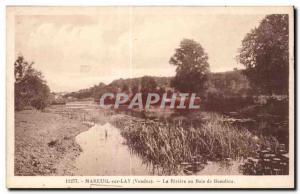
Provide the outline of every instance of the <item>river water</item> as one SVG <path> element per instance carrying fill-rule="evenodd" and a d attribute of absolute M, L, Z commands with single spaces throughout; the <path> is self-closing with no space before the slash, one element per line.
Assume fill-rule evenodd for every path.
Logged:
<path fill-rule="evenodd" d="M 119 130 L 109 123 L 103 124 L 105 125 L 96 124 L 87 131 L 81 133 L 76 137 L 76 141 L 81 147 L 83 151 L 77 159 L 75 165 L 77 169 L 76 175 L 87 176 L 114 176 L 147 175 L 153 175 L 157 174 L 151 167 L 142 161 L 135 153 L 131 152 L 129 148 L 126 144 L 126 140 L 121 135 Z M 204 169 L 194 175 L 227 175 L 231 174 L 235 175 L 239 174 L 238 169 L 239 163 L 233 162 L 229 165 L 225 165 L 221 163 L 213 162 L 208 162 Z M 183 172 L 178 175 L 185 175 Z"/>
<path fill-rule="evenodd" d="M 130 151 L 128 147 L 125 143 L 125 139 L 121 135 L 118 129 L 108 123 L 102 125 L 96 124 L 87 131 L 80 134 L 76 137 L 76 141 L 81 147 L 83 151 L 80 155 L 76 160 L 76 164 L 77 170 L 76 175 L 95 176 L 99 175 L 100 176 L 111 175 L 109 176 L 136 175 L 147 175 L 151 174 L 147 168 L 147 165 L 142 163 L 141 159 Z"/>
<path fill-rule="evenodd" d="M 75 163 L 76 170 L 75 170 L 74 174 L 80 176 L 119 176 L 142 175 L 166 175 L 157 167 L 154 168 L 149 162 L 145 162 L 126 145 L 126 140 L 121 135 L 119 129 L 108 123 L 102 125 L 96 123 L 88 130 L 76 136 L 76 141 L 80 146 L 82 150 L 81 154 L 76 158 Z M 196 173 L 195 175 L 235 175 L 240 174 L 238 170 L 239 162 L 231 161 L 230 165 L 219 162 L 208 162 L 204 169 Z M 66 108 L 73 109 L 80 109 L 94 112 L 99 110 L 96 104 L 91 101 L 81 101 L 79 102 L 66 103 Z M 186 175 L 182 170 L 178 175 Z"/>

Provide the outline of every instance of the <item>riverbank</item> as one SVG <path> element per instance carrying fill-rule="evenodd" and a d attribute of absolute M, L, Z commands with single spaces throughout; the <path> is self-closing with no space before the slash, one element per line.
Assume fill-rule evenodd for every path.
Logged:
<path fill-rule="evenodd" d="M 75 141 L 75 137 L 80 133 L 89 129 L 89 127 L 78 120 L 65 117 L 61 115 L 50 112 L 42 112 L 34 110 L 27 110 L 25 111 L 15 112 L 15 175 L 19 176 L 52 175 L 62 176 L 67 175 L 72 175 L 74 168 L 74 159 L 80 154 L 81 150 L 80 146 Z"/>

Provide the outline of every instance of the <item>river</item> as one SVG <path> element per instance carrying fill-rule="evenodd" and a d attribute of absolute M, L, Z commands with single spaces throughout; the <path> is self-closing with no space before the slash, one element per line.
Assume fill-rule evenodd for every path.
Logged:
<path fill-rule="evenodd" d="M 147 175 L 151 174 L 147 168 L 147 165 L 142 163 L 141 159 L 130 151 L 128 147 L 125 143 L 125 139 L 121 135 L 118 129 L 108 123 L 102 125 L 96 124 L 87 131 L 80 134 L 76 137 L 76 141 L 81 147 L 83 151 L 80 155 L 76 160 L 75 166 L 77 167 L 78 171 L 75 175 L 95 176 L 116 175 Z"/>
<path fill-rule="evenodd" d="M 161 175 L 157 171 L 153 171 L 153 168 L 148 164 L 143 162 L 135 153 L 131 152 L 129 148 L 126 144 L 126 140 L 121 135 L 119 130 L 107 122 L 106 124 L 102 125 L 96 124 L 87 131 L 83 132 L 76 137 L 76 142 L 82 147 L 82 152 L 76 160 L 75 164 L 76 170 L 75 174 L 81 176 L 119 176 L 142 175 Z M 235 175 L 240 174 L 238 170 L 239 162 L 232 162 L 229 164 L 214 162 L 208 162 L 204 169 L 194 175 L 227 175 L 231 174 Z M 182 171 L 179 175 L 185 175 Z"/>
<path fill-rule="evenodd" d="M 167 175 L 160 169 L 156 166 L 155 168 L 148 162 L 143 161 L 136 153 L 132 151 L 126 143 L 126 141 L 122 136 L 119 130 L 108 122 L 102 125 L 98 123 L 96 123 L 88 130 L 76 136 L 76 141 L 80 146 L 82 150 L 81 154 L 76 158 L 75 163 L 76 170 L 75 170 L 74 174 L 80 176 L 119 176 L 142 175 Z M 228 165 L 220 162 L 210 162 L 200 171 L 194 175 L 235 175 L 240 174 L 238 168 L 241 163 L 232 160 Z M 69 103 L 65 106 L 70 109 L 81 109 L 87 111 L 97 112 L 100 111 L 94 102 L 88 101 L 84 101 L 82 102 L 77 102 Z M 176 175 L 186 175 L 183 171 Z"/>

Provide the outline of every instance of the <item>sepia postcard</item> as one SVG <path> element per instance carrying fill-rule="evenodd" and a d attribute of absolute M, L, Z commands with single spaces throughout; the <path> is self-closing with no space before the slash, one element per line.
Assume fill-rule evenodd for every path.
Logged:
<path fill-rule="evenodd" d="M 295 189 L 294 86 L 294 7 L 267 7 L 228 7 L 166 6 L 162 7 L 116 6 L 99 7 L 7 6 L 6 80 L 7 100 L 7 163 L 7 188 L 88 188 L 101 189 L 156 188 L 267 189 Z"/>

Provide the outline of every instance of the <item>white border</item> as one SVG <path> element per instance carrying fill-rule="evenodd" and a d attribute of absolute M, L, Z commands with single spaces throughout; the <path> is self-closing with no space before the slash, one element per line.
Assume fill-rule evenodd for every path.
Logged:
<path fill-rule="evenodd" d="M 0 4 L 0 21 L 2 33 L 0 35 L 0 42 L 1 40 L 0 49 L 0 59 L 1 63 L 0 68 L 1 75 L 0 78 L 0 86 L 1 90 L 0 99 L 0 115 L 1 131 L 2 153 L 0 157 L 1 171 L 1 192 L 9 192 L 5 187 L 5 176 L 6 178 L 5 170 L 6 166 L 5 161 L 5 155 L 6 149 L 5 147 L 6 137 L 5 133 L 6 129 L 5 123 L 6 111 L 6 94 L 5 89 L 6 81 L 5 77 L 6 68 L 5 70 L 6 62 L 6 32 L 5 28 L 6 24 L 6 11 L 5 9 L 7 5 L 53 5 L 77 6 L 98 5 L 147 5 L 203 5 L 201 6 L 216 5 L 220 6 L 225 5 L 240 5 L 244 6 L 249 5 L 274 5 L 278 6 L 283 5 L 293 5 L 299 8 L 300 4 L 298 0 L 289 0 L 267 1 L 264 2 L 260 0 L 245 1 L 237 0 L 230 0 L 225 2 L 220 0 L 200 1 L 196 2 L 192 0 L 184 0 L 186 1 L 174 0 L 170 1 L 170 0 L 161 1 L 155 0 L 133 0 L 129 1 L 113 0 L 104 0 L 100 2 L 93 1 L 89 0 L 79 0 L 71 2 L 68 0 L 10 0 L 5 2 L 1 1 Z M 298 19 L 294 21 L 297 22 L 296 27 L 299 23 Z M 298 91 L 299 85 L 295 83 Z M 299 73 L 299 67 L 296 72 Z M 298 119 L 299 115 L 294 119 Z M 297 139 L 299 139 L 299 131 L 298 135 Z M 295 58 L 299 51 L 298 49 Z M 297 153 L 299 155 L 299 148 Z"/>

